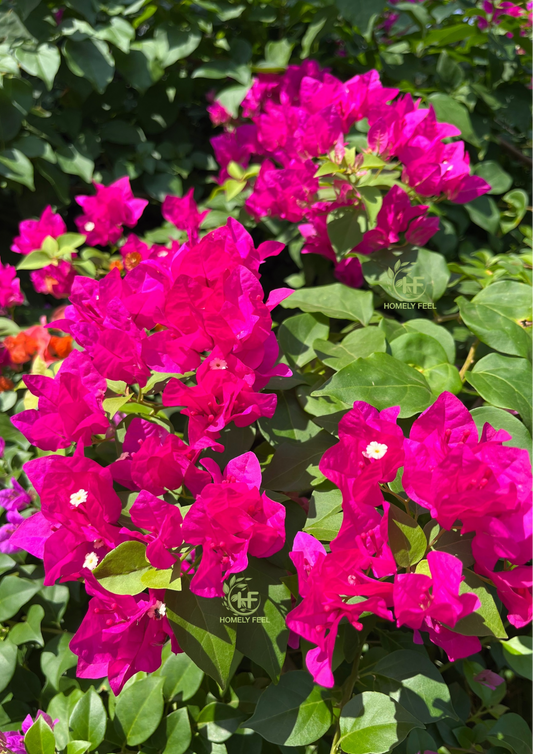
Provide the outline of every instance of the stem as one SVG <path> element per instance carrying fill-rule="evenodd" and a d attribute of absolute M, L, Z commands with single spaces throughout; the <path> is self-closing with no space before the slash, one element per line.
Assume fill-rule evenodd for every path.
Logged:
<path fill-rule="evenodd" d="M 390 489 L 388 485 L 384 484 L 380 484 L 380 487 L 383 492 L 387 492 L 389 494 L 393 496 L 400 501 L 405 508 L 408 509 L 408 499 L 404 498 L 400 495 L 399 494 L 394 492 Z"/>
<path fill-rule="evenodd" d="M 465 376 L 467 371 L 474 361 L 475 356 L 477 348 L 481 342 L 476 338 L 471 346 L 465 361 L 463 365 L 460 370 L 459 375 L 462 381 L 464 382 Z"/>
<path fill-rule="evenodd" d="M 359 646 L 359 650 L 354 660 L 351 672 L 349 678 L 345 681 L 343 695 L 339 706 L 341 714 L 343 708 L 351 698 L 354 686 L 358 679 L 359 675 L 359 666 L 362 655 L 362 651 L 366 638 L 373 628 L 376 620 L 371 620 L 363 629 L 360 636 Z M 330 754 L 336 754 L 339 745 L 340 737 L 340 713 L 337 722 L 337 726 L 330 751 Z"/>

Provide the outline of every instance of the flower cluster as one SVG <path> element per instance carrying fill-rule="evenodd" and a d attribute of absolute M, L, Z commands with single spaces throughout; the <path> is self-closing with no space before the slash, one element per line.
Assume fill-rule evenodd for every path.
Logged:
<path fill-rule="evenodd" d="M 342 206 L 363 211 L 369 199 L 364 187 L 386 185 L 373 180 L 372 167 L 391 172 L 392 187 L 385 196 L 377 227 L 369 230 L 354 250 L 365 253 L 400 243 L 424 244 L 438 231 L 438 218 L 427 218 L 427 205 L 411 205 L 410 198 L 443 196 L 456 203 L 465 203 L 487 192 L 491 187 L 481 178 L 470 174 L 469 156 L 462 141 L 448 141 L 461 133 L 455 126 L 437 121 L 433 107 L 424 108 L 409 95 L 398 97 L 398 90 L 383 87 L 375 70 L 342 82 L 310 59 L 298 66 L 289 66 L 284 74 L 259 74 L 242 103 L 242 118 L 252 122 L 234 121 L 221 113 L 221 106 L 209 109 L 214 125 L 225 124 L 225 132 L 211 140 L 221 170 L 219 181 L 224 183 L 233 162 L 246 169 L 252 157 L 260 158 L 261 166 L 244 207 L 257 220 L 271 215 L 293 222 L 306 221 L 299 227 L 305 240 L 303 253 L 319 253 L 334 262 L 337 278 L 353 287 L 362 283 L 358 259 L 352 258 L 338 259 L 327 233 L 328 214 Z M 346 137 L 354 124 L 368 121 L 367 145 L 359 155 L 347 148 Z M 318 157 L 340 165 L 338 169 L 328 169 L 335 177 L 322 186 L 317 175 Z M 400 177 L 409 194 L 399 184 Z"/>
<path fill-rule="evenodd" d="M 531 470 L 527 451 L 502 445 L 510 436 L 485 424 L 479 440 L 475 422 L 460 400 L 446 392 L 414 422 L 408 439 L 395 422 L 400 409 L 378 410 L 358 401 L 339 423 L 339 443 L 325 453 L 319 466 L 323 474 L 342 490 L 343 523 L 329 553 L 310 534 L 297 534 L 291 555 L 298 573 L 301 602 L 289 615 L 286 622 L 291 630 L 317 646 L 307 654 L 307 665 L 318 684 L 333 686 L 331 663 L 338 623 L 345 617 L 356 629 L 361 629 L 360 614 L 369 612 L 413 629 L 415 642 L 421 642 L 420 631 L 427 633 L 431 642 L 444 649 L 451 661 L 473 654 L 480 649 L 479 638 L 463 633 L 459 622 L 481 606 L 478 597 L 463 583 L 465 567 L 459 558 L 439 548 L 440 537 L 453 530 L 459 536 L 474 533 L 468 565 L 483 578 L 491 581 L 508 612 L 508 620 L 516 627 L 524 626 L 532 618 L 530 561 L 532 538 L 531 511 Z M 406 495 L 402 500 L 404 516 L 421 517 L 427 509 L 438 526 L 431 529 L 426 558 L 401 573 L 391 549 L 390 528 L 391 505 L 384 496 L 403 466 L 402 482 Z"/>
<path fill-rule="evenodd" d="M 252 452 L 231 461 L 223 474 L 212 459 L 199 457 L 206 450 L 222 451 L 221 433 L 231 423 L 245 428 L 261 417 L 273 417 L 277 396 L 261 392 L 272 376 L 289 376 L 290 370 L 278 361 L 279 349 L 272 327 L 271 309 L 291 292 L 282 288 L 271 292 L 266 302 L 258 268 L 266 257 L 280 253 L 283 244 L 268 241 L 256 248 L 246 230 L 234 220 L 198 240 L 201 216 L 190 194 L 182 199 L 169 197 L 163 206 L 164 215 L 190 234 L 187 243 L 151 247 L 130 237 L 124 259 L 124 275 L 117 266 L 99 281 L 76 276 L 62 319 L 53 321 L 77 347 L 65 357 L 54 377 L 41 374 L 25 375 L 25 384 L 37 405 L 15 414 L 11 422 L 34 446 L 46 452 L 63 450 L 65 455 L 51 453 L 27 462 L 23 470 L 40 499 L 40 509 L 23 519 L 17 511 L 30 501 L 17 486 L 2 493 L 16 520 L 8 522 L 4 547 L 25 550 L 44 561 L 45 584 L 83 579 L 91 599 L 89 609 L 70 647 L 79 656 L 78 676 L 94 679 L 107 675 L 116 693 L 135 672 L 156 670 L 161 661 L 161 646 L 170 636 L 173 651 L 180 651 L 167 618 L 163 590 L 151 589 L 134 595 L 113 595 L 98 581 L 96 568 L 116 547 L 134 542 L 144 545 L 147 564 L 158 570 L 176 569 L 191 576 L 191 590 L 202 596 L 221 596 L 223 579 L 246 568 L 248 555 L 268 558 L 285 544 L 285 507 L 262 494 L 260 464 Z M 97 186 L 97 195 L 81 202 L 85 213 L 77 224 L 93 242 L 115 243 L 123 225 L 133 225 L 145 205 L 131 197 L 126 178 L 110 187 Z M 120 448 L 115 461 L 105 467 L 85 455 L 85 448 L 106 441 Z M 3 343 L 13 362 L 22 364 L 28 358 L 29 331 Z M 175 433 L 154 394 L 156 384 L 164 407 L 188 417 L 187 442 Z M 180 508 L 163 496 L 192 496 L 194 502 L 183 518 Z M 132 491 L 134 499 L 125 514 L 115 487 Z M 133 416 L 111 407 L 118 390 L 120 403 L 130 405 Z M 51 338 L 45 322 L 34 336 Z M 48 343 L 40 345 L 44 360 Z"/>

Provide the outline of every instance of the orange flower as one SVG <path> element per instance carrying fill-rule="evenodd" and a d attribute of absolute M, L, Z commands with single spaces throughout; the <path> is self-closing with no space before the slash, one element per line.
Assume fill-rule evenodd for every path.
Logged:
<path fill-rule="evenodd" d="M 48 351 L 53 358 L 62 359 L 66 358 L 72 350 L 72 346 L 73 340 L 71 336 L 67 335 L 68 336 L 51 336 Z"/>
<path fill-rule="evenodd" d="M 30 360 L 37 352 L 39 345 L 36 339 L 27 333 L 23 331 L 14 336 L 10 336 L 6 337 L 3 343 L 9 353 L 11 361 L 15 364 L 23 364 Z"/>
<path fill-rule="evenodd" d="M 109 269 L 112 270 L 116 268 L 120 271 L 123 271 L 124 267 L 123 266 L 122 261 L 117 259 L 110 262 Z"/>
<path fill-rule="evenodd" d="M 0 393 L 3 392 L 13 390 L 14 386 L 14 383 L 9 379 L 3 376 L 0 376 Z"/>
<path fill-rule="evenodd" d="M 127 271 L 134 269 L 142 261 L 142 257 L 140 253 L 136 252 L 131 252 L 125 255 L 124 261 L 124 265 Z"/>

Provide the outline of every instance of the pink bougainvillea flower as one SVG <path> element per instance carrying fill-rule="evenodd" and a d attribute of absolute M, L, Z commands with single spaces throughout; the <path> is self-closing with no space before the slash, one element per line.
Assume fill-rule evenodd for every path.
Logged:
<path fill-rule="evenodd" d="M 505 682 L 501 676 L 494 672 L 488 669 L 484 669 L 473 677 L 473 680 L 490 689 L 495 690 L 499 686 Z"/>
<path fill-rule="evenodd" d="M 108 467 L 115 480 L 127 488 L 145 490 L 155 495 L 163 495 L 166 490 L 176 490 L 184 483 L 194 494 L 198 494 L 209 480 L 208 474 L 194 466 L 200 451 L 194 451 L 175 435 L 171 434 L 163 427 L 135 416 L 128 427 L 122 446 L 122 456 Z"/>
<path fill-rule="evenodd" d="M 166 221 L 173 223 L 180 230 L 186 231 L 191 242 L 194 243 L 198 240 L 198 230 L 204 218 L 209 214 L 210 210 L 206 210 L 200 213 L 197 205 L 194 199 L 194 188 L 191 188 L 183 198 L 172 196 L 166 196 L 162 206 L 162 214 Z"/>
<path fill-rule="evenodd" d="M 334 648 L 340 622 L 344 617 L 358 630 L 363 629 L 360 620 L 362 612 L 372 612 L 385 619 L 392 620 L 392 614 L 388 608 L 392 601 L 392 584 L 375 580 L 364 574 L 365 562 L 358 550 L 342 550 L 326 554 L 322 545 L 309 535 L 300 533 L 296 536 L 291 557 L 297 569 L 300 589 L 304 599 L 288 614 L 286 623 L 289 629 L 317 646 L 306 654 L 307 667 L 315 682 L 327 687 L 335 685 L 331 666 Z M 352 597 L 364 598 L 357 600 Z"/>
<path fill-rule="evenodd" d="M 532 567 L 527 565 L 515 567 L 510 570 L 504 570 L 496 572 L 492 572 L 476 563 L 476 570 L 485 576 L 491 579 L 496 587 L 499 598 L 508 610 L 507 618 L 511 624 L 517 628 L 521 628 L 529 624 L 532 620 L 533 616 L 532 593 L 533 580 Z"/>
<path fill-rule="evenodd" d="M 107 676 L 112 690 L 117 695 L 130 677 L 141 671 L 150 673 L 158 669 L 161 663 L 162 647 L 170 637 L 173 652 L 177 653 L 181 651 L 166 615 L 166 607 L 164 603 L 164 590 L 154 590 L 135 596 L 119 596 L 108 592 L 89 574 L 86 578 L 86 591 L 92 596 L 85 616 L 80 627 L 70 642 L 70 648 L 78 657 L 77 676 L 83 678 L 101 678 Z"/>
<path fill-rule="evenodd" d="M 191 591 L 203 597 L 223 596 L 222 581 L 231 574 L 243 571 L 248 566 L 248 555 L 259 558 L 268 557 L 281 549 L 285 540 L 285 509 L 283 505 L 272 500 L 260 492 L 261 474 L 258 460 L 253 453 L 248 453 L 235 459 L 227 468 L 223 480 L 207 485 L 185 516 L 182 530 L 184 541 L 196 546 L 202 545 L 202 559 L 191 582 Z"/>
<path fill-rule="evenodd" d="M 257 139 L 257 130 L 255 125 L 246 124 L 237 127 L 236 130 L 228 131 L 215 137 L 211 140 L 216 159 L 222 169 L 219 178 L 219 182 L 223 183 L 229 176 L 227 168 L 230 162 L 235 162 L 243 167 L 247 167 L 249 163 L 251 155 L 257 153 L 260 149 Z"/>
<path fill-rule="evenodd" d="M 383 199 L 383 204 L 377 216 L 377 224 L 375 228 L 365 233 L 363 239 L 355 249 L 362 253 L 368 253 L 381 248 L 387 248 L 397 243 L 405 243 L 402 237 L 404 233 L 405 242 L 422 247 L 439 229 L 439 221 L 437 217 L 430 218 L 426 217 L 428 205 L 412 206 L 407 193 L 397 186 L 393 186 Z"/>
<path fill-rule="evenodd" d="M 338 534 L 331 543 L 331 550 L 358 549 L 362 557 L 368 558 L 366 567 L 370 566 L 376 578 L 394 575 L 397 571 L 396 563 L 388 542 L 388 514 L 390 506 L 387 502 L 383 501 L 383 514 L 375 507 L 358 501 L 357 506 L 345 506 L 343 520 Z"/>
<path fill-rule="evenodd" d="M 305 210 L 318 190 L 318 181 L 315 177 L 316 167 L 311 160 L 303 161 L 294 159 L 285 167 L 278 170 L 270 160 L 264 160 L 256 180 L 253 193 L 246 201 L 245 205 L 248 212 L 257 220 L 267 216 L 280 217 L 291 222 L 298 222 L 302 220 L 305 214 Z"/>
<path fill-rule="evenodd" d="M 94 368 L 91 360 L 87 354 L 76 350 L 71 352 L 60 368 L 55 378 L 38 375 L 26 375 L 25 383 L 30 392 L 39 398 L 38 408 L 24 411 L 17 414 L 12 418 L 12 423 L 34 445 L 44 450 L 55 450 L 68 447 L 75 441 L 86 447 L 92 443 L 92 434 L 105 434 L 109 424 L 102 407 L 102 401 L 107 388 L 106 381 Z"/>
<path fill-rule="evenodd" d="M 41 510 L 24 521 L 11 538 L 12 544 L 44 560 L 46 586 L 52 584 L 59 578 L 66 580 L 76 579 L 94 569 L 101 559 L 122 540 L 119 527 L 115 526 L 121 511 L 121 502 L 114 490 L 110 470 L 77 453 L 71 457 L 51 455 L 25 463 L 24 469 L 41 500 Z"/>
<path fill-rule="evenodd" d="M 6 518 L 8 522 L 0 527 L 0 552 L 7 554 L 19 551 L 19 548 L 12 540 L 14 534 L 25 519 L 15 510 L 6 513 Z"/>
<path fill-rule="evenodd" d="M 69 297 L 76 273 L 74 268 L 70 262 L 65 260 L 61 260 L 56 264 L 48 265 L 40 270 L 36 270 L 30 273 L 30 277 L 35 290 L 40 293 L 49 294 L 58 299 L 63 299 Z"/>
<path fill-rule="evenodd" d="M 135 500 L 130 510 L 131 521 L 137 527 L 150 533 L 145 538 L 147 542 L 146 557 L 154 567 L 163 570 L 170 568 L 176 563 L 176 558 L 169 552 L 181 545 L 183 540 L 181 532 L 182 518 L 179 508 L 156 497 L 146 490 L 142 490 Z"/>
<path fill-rule="evenodd" d="M 66 233 L 67 229 L 65 224 L 60 215 L 53 212 L 51 207 L 47 206 L 38 220 L 25 220 L 20 223 L 19 228 L 19 235 L 15 238 L 11 247 L 12 251 L 22 254 L 28 254 L 35 250 L 41 249 L 43 241 L 49 236 L 55 239 Z"/>
<path fill-rule="evenodd" d="M 430 551 L 427 556 L 427 560 L 431 576 L 424 573 L 404 573 L 395 575 L 393 594 L 394 600 L 394 610 L 398 626 L 405 625 L 418 631 L 427 631 L 431 641 L 445 650 L 451 661 L 466 657 L 480 650 L 481 645 L 477 637 L 463 636 L 452 631 L 458 621 L 478 609 L 481 603 L 475 594 L 468 592 L 460 594 L 463 566 L 460 560 L 454 556 L 444 552 Z M 416 633 L 415 641 L 421 642 Z"/>
<path fill-rule="evenodd" d="M 395 407 L 379 411 L 365 402 L 358 401 L 339 423 L 339 442 L 327 451 L 322 458 L 319 465 L 321 472 L 341 489 L 345 506 L 357 501 L 376 506 L 382 504 L 383 499 L 378 484 L 393 481 L 399 468 L 403 465 L 404 455 L 403 447 L 404 439 L 402 431 L 395 422 L 401 408 Z"/>
<path fill-rule="evenodd" d="M 83 214 L 75 220 L 79 232 L 86 235 L 86 241 L 90 246 L 113 244 L 117 242 L 121 236 L 123 226 L 134 227 L 137 223 L 149 201 L 135 198 L 131 190 L 129 177 L 124 177 L 107 186 L 95 183 L 96 195 L 80 195 L 76 197 L 76 201 L 82 208 Z"/>
<path fill-rule="evenodd" d="M 12 487 L 6 489 L 0 490 L 0 506 L 7 511 L 19 511 L 31 504 L 31 497 L 15 478 L 11 478 L 11 483 Z"/>
<path fill-rule="evenodd" d="M 15 267 L 8 264 L 4 265 L 0 261 L 0 314 L 5 315 L 9 308 L 20 305 L 24 302 L 24 297 L 20 289 L 20 281 L 17 276 Z"/>
<path fill-rule="evenodd" d="M 21 726 L 21 732 L 17 731 L 10 731 L 0 732 L 0 748 L 12 754 L 26 754 L 26 748 L 24 744 L 24 736 L 39 717 L 42 717 L 52 730 L 59 721 L 58 719 L 54 720 L 45 712 L 38 710 L 35 720 L 28 714 L 24 719 Z"/>
<path fill-rule="evenodd" d="M 215 100 L 206 108 L 212 123 L 215 126 L 224 125 L 230 122 L 234 118 L 223 106 L 218 100 Z"/>
<path fill-rule="evenodd" d="M 487 424 L 479 442 L 476 425 L 463 403 L 455 395 L 444 393 L 413 424 L 409 439 L 405 443 L 406 454 L 403 485 L 408 495 L 420 505 L 429 509 L 432 515 L 444 528 L 449 529 L 457 522 L 463 523 L 463 533 L 479 530 L 480 536 L 486 531 L 491 531 L 494 536 L 499 529 L 503 538 L 499 546 L 494 542 L 486 555 L 488 567 L 492 568 L 496 558 L 488 562 L 497 547 L 506 547 L 504 540 L 509 538 L 509 531 L 518 538 L 513 548 L 515 553 L 524 552 L 518 541 L 530 537 L 531 524 L 527 517 L 525 506 L 531 487 L 531 470 L 527 451 L 501 445 L 510 436 L 506 433 L 496 432 Z M 501 518 L 501 523 L 491 523 L 491 517 Z"/>
<path fill-rule="evenodd" d="M 215 350 L 205 360 L 196 372 L 197 386 L 190 387 L 175 379 L 170 381 L 163 394 L 163 404 L 167 406 L 182 406 L 182 414 L 190 417 L 188 433 L 191 447 L 200 448 L 209 446 L 222 447 L 215 443 L 222 430 L 232 421 L 239 427 L 248 426 L 262 416 L 270 418 L 274 415 L 277 400 L 275 394 L 264 394 L 253 391 L 253 386 L 255 378 L 254 371 L 246 366 L 231 354 L 225 356 Z"/>

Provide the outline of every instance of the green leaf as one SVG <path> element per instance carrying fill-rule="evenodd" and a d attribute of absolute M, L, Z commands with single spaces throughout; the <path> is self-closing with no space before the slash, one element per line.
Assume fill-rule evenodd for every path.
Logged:
<path fill-rule="evenodd" d="M 506 749 L 514 754 L 531 754 L 531 731 L 525 720 L 517 714 L 513 713 L 507 713 L 500 718 L 490 730 L 490 734 L 487 737 L 488 741 L 497 747 Z"/>
<path fill-rule="evenodd" d="M 319 433 L 320 429 L 311 419 L 302 408 L 293 391 L 276 391 L 277 399 L 276 410 L 272 418 L 260 418 L 258 422 L 261 432 L 271 445 L 275 447 L 284 442 L 300 443 L 308 440 Z"/>
<path fill-rule="evenodd" d="M 380 188 L 368 186 L 359 188 L 358 191 L 362 198 L 364 203 L 369 222 L 368 225 L 371 228 L 376 226 L 377 216 L 381 208 L 383 201 L 383 197 Z"/>
<path fill-rule="evenodd" d="M 100 745 L 104 738 L 107 721 L 107 714 L 101 698 L 91 686 L 73 709 L 69 722 L 74 738 L 90 742 L 90 751 L 94 750 Z"/>
<path fill-rule="evenodd" d="M 83 155 L 72 145 L 69 145 L 56 150 L 58 164 L 65 173 L 81 177 L 86 183 L 90 183 L 93 177 L 94 161 Z"/>
<path fill-rule="evenodd" d="M 234 657 L 240 657 L 240 653 L 236 653 L 236 632 L 232 625 L 227 625 L 220 620 L 227 615 L 221 599 L 211 599 L 199 597 L 190 591 L 188 585 L 184 583 L 182 592 L 166 592 L 167 613 L 180 647 L 195 663 L 202 670 L 213 678 L 221 687 L 225 688 L 229 679 Z"/>
<path fill-rule="evenodd" d="M 531 327 L 522 327 L 521 322 L 532 321 L 532 312 L 531 291 L 530 286 L 517 282 L 505 280 L 496 282 L 483 289 L 470 301 L 462 297 L 456 299 L 462 319 L 467 326 L 482 342 L 503 353 L 530 358 L 531 354 Z"/>
<path fill-rule="evenodd" d="M 29 729 L 24 737 L 24 744 L 28 754 L 55 754 L 55 740 L 53 732 L 42 716 L 39 716 L 33 725 Z"/>
<path fill-rule="evenodd" d="M 99 26 L 94 31 L 94 36 L 99 39 L 104 40 L 113 44 L 117 47 L 124 53 L 129 53 L 130 44 L 135 38 L 135 30 L 131 24 L 122 18 L 115 16 L 109 19 L 109 23 L 105 26 Z"/>
<path fill-rule="evenodd" d="M 106 42 L 96 39 L 85 39 L 81 41 L 75 41 L 70 37 L 65 43 L 63 51 L 69 69 L 77 76 L 82 77 L 90 81 L 99 93 L 103 93 L 113 78 L 115 64 Z"/>
<path fill-rule="evenodd" d="M 159 674 L 164 680 L 163 692 L 165 700 L 170 701 L 184 702 L 193 697 L 198 690 L 204 677 L 204 673 L 185 653 L 177 654 L 170 653 L 160 669 Z"/>
<path fill-rule="evenodd" d="M 372 293 L 368 291 L 364 291 L 351 288 L 340 283 L 329 285 L 297 290 L 291 296 L 283 301 L 281 305 L 285 308 L 293 309 L 298 308 L 305 312 L 320 312 L 331 318 L 359 321 L 364 325 L 368 324 L 373 314 Z"/>
<path fill-rule="evenodd" d="M 191 729 L 188 715 L 187 708 L 181 708 L 172 712 L 163 719 L 165 746 L 161 754 L 184 754 L 188 749 L 191 739 Z"/>
<path fill-rule="evenodd" d="M 496 161 L 484 161 L 476 165 L 473 169 L 473 173 L 484 179 L 491 187 L 489 194 L 498 195 L 502 194 L 509 190 L 513 182 L 512 178 Z"/>
<path fill-rule="evenodd" d="M 410 713 L 394 700 L 383 694 L 375 692 L 365 692 L 352 698 L 343 708 L 340 718 L 340 727 L 341 735 L 339 742 L 342 750 L 348 754 L 383 754 L 393 748 L 404 739 L 413 728 L 424 728 L 423 724 L 413 717 Z"/>
<path fill-rule="evenodd" d="M 57 749 L 62 750 L 66 747 L 70 737 L 69 725 L 68 722 L 71 714 L 76 704 L 83 695 L 83 691 L 75 687 L 69 690 L 68 696 L 63 693 L 56 694 L 51 700 L 46 710 L 53 720 L 57 719 L 58 721 L 54 727 L 54 734 L 56 741 Z M 86 742 L 85 752 L 88 748 L 91 742 Z M 72 754 L 76 754 L 75 750 Z"/>
<path fill-rule="evenodd" d="M 9 636 L 10 641 L 17 645 L 23 644 L 29 642 L 35 643 L 42 647 L 44 643 L 41 631 L 41 623 L 45 614 L 44 608 L 40 605 L 35 604 L 29 608 L 26 621 L 18 623 L 11 629 Z"/>
<path fill-rule="evenodd" d="M 433 393 L 437 396 L 446 391 L 456 394 L 462 390 L 462 383 L 457 368 L 453 365 L 448 363 L 448 358 L 446 352 L 440 342 L 433 337 L 421 332 L 410 332 L 395 338 L 391 343 L 391 350 L 394 357 L 416 369 L 424 375 Z"/>
<path fill-rule="evenodd" d="M 125 739 L 129 746 L 135 746 L 145 741 L 157 728 L 163 715 L 164 700 L 162 691 L 164 682 L 161 678 L 151 676 L 133 683 L 124 689 L 117 698 L 115 710 L 115 728 L 118 734 Z"/>
<path fill-rule="evenodd" d="M 3 622 L 13 617 L 23 605 L 24 605 L 42 588 L 42 583 L 32 581 L 12 575 L 4 576 L 0 581 L 0 622 Z"/>
<path fill-rule="evenodd" d="M 497 407 L 518 411 L 526 427 L 531 431 L 532 421 L 532 404 L 531 365 L 526 359 L 507 357 L 492 352 L 476 363 L 472 371 L 466 373 L 466 379 L 477 391 L 485 401 Z"/>
<path fill-rule="evenodd" d="M 362 35 L 366 38 L 370 37 L 372 31 L 375 23 L 385 7 L 385 0 L 376 0 L 376 2 L 370 3 L 366 0 L 335 0 L 335 4 L 342 16 L 353 26 L 357 27 Z"/>
<path fill-rule="evenodd" d="M 15 670 L 17 662 L 17 646 L 9 640 L 5 640 L 0 643 L 0 691 L 3 691 L 7 687 L 10 682 Z"/>
<path fill-rule="evenodd" d="M 138 541 L 128 541 L 120 544 L 103 558 L 100 564 L 94 569 L 93 574 L 103 587 L 114 594 L 123 595 L 134 595 L 144 591 L 145 587 L 141 580 L 142 575 L 151 567 L 146 558 L 146 545 Z"/>
<path fill-rule="evenodd" d="M 440 78 L 446 86 L 452 89 L 456 89 L 461 84 L 464 79 L 464 72 L 460 65 L 457 63 L 443 50 L 439 56 L 436 69 Z"/>
<path fill-rule="evenodd" d="M 420 652 L 408 650 L 399 650 L 390 654 L 378 661 L 373 670 L 376 675 L 388 679 L 393 683 L 384 684 L 379 678 L 381 691 L 390 695 L 391 699 L 399 703 L 419 721 L 428 724 L 444 717 L 457 718 L 452 704 L 449 688 L 443 680 L 442 675 L 428 657 Z"/>
<path fill-rule="evenodd" d="M 200 733 L 206 736 L 209 741 L 215 743 L 222 743 L 231 737 L 236 731 L 240 724 L 247 717 L 237 709 L 221 702 L 212 702 L 201 710 L 196 722 Z"/>
<path fill-rule="evenodd" d="M 509 209 L 503 212 L 500 223 L 501 229 L 503 233 L 507 233 L 519 225 L 526 213 L 529 202 L 528 194 L 523 189 L 514 189 L 503 196 L 503 201 L 508 205 Z"/>
<path fill-rule="evenodd" d="M 109 413 L 110 417 L 114 417 L 117 412 L 119 412 L 122 407 L 131 400 L 132 394 L 125 396 L 119 396 L 105 399 L 102 403 L 102 407 L 106 413 Z"/>
<path fill-rule="evenodd" d="M 89 741 L 78 740 L 74 740 L 67 743 L 66 748 L 66 754 L 85 754 L 85 752 L 89 750 L 90 745 Z M 54 728 L 54 733 L 56 732 Z"/>
<path fill-rule="evenodd" d="M 281 443 L 278 447 L 271 462 L 263 474 L 263 486 L 268 489 L 283 491 L 293 491 L 304 490 L 310 487 L 313 478 L 311 474 L 311 467 L 317 467 L 325 451 L 335 443 L 335 438 L 322 430 L 316 435 L 306 442 L 297 444 Z"/>
<path fill-rule="evenodd" d="M 460 594 L 468 592 L 476 594 L 482 605 L 474 612 L 458 621 L 452 631 L 467 636 L 493 636 L 497 638 L 508 638 L 495 602 L 486 585 L 470 570 L 464 569 L 464 578 L 460 586 Z"/>
<path fill-rule="evenodd" d="M 321 314 L 304 313 L 285 319 L 278 329 L 278 340 L 280 347 L 292 366 L 303 367 L 315 357 L 315 353 L 312 345 L 315 339 L 327 339 L 329 332 L 329 323 L 326 317 Z"/>
<path fill-rule="evenodd" d="M 265 739 L 272 743 L 285 746 L 303 746 L 319 740 L 325 735 L 333 720 L 331 704 L 327 690 L 313 683 L 311 676 L 306 671 L 293 671 L 282 676 L 278 685 L 268 687 L 260 698 L 253 716 L 246 723 L 246 727 L 256 731 Z"/>
<path fill-rule="evenodd" d="M 343 519 L 342 508 L 342 493 L 337 489 L 329 491 L 321 491 L 315 490 L 311 496 L 308 515 L 304 530 L 305 531 L 320 540 L 329 542 L 337 536 Z"/>
<path fill-rule="evenodd" d="M 450 364 L 454 363 L 456 358 L 455 343 L 453 336 L 450 332 L 443 327 L 427 319 L 414 319 L 403 322 L 403 329 L 398 328 L 397 334 L 393 337 L 399 337 L 402 333 L 404 327 L 407 332 L 420 332 L 430 336 L 439 342 L 446 353 L 447 359 Z"/>
<path fill-rule="evenodd" d="M 512 436 L 510 440 L 503 442 L 504 445 L 525 449 L 531 452 L 531 435 L 522 423 L 515 416 L 504 410 L 487 406 L 483 406 L 470 411 L 480 433 L 484 425 L 487 422 L 496 429 L 504 429 Z"/>
<path fill-rule="evenodd" d="M 450 273 L 445 258 L 440 254 L 421 248 L 412 247 L 403 251 L 399 256 L 397 251 L 387 249 L 374 252 L 366 258 L 361 258 L 363 274 L 370 286 L 380 285 L 389 296 L 399 301 L 425 303 L 435 302 L 441 298 L 445 292 L 450 277 Z"/>
<path fill-rule="evenodd" d="M 388 520 L 388 529 L 389 543 L 395 559 L 399 566 L 407 568 L 416 564 L 424 557 L 427 547 L 427 542 L 426 537 L 421 527 L 416 523 L 412 517 L 398 507 L 391 504 L 389 509 Z"/>
<path fill-rule="evenodd" d="M 294 44 L 285 39 L 282 39 L 276 42 L 272 41 L 267 42 L 265 46 L 265 56 L 264 60 L 259 62 L 255 67 L 258 71 L 266 73 L 283 71 L 287 66 L 289 62 Z"/>
<path fill-rule="evenodd" d="M 329 213 L 327 220 L 327 232 L 332 245 L 339 259 L 351 251 L 360 243 L 367 228 L 366 218 L 358 207 L 342 207 L 336 209 Z M 368 203 L 374 208 L 378 200 L 374 194 L 373 201 Z M 380 191 L 377 189 L 369 189 L 369 196 L 372 196 L 374 191 Z"/>
<path fill-rule="evenodd" d="M 34 189 L 34 171 L 33 166 L 29 159 L 20 151 L 16 149 L 5 149 L 0 152 L 0 175 L 17 183 L 21 183 L 33 191 Z"/>
<path fill-rule="evenodd" d="M 70 651 L 69 644 L 73 634 L 64 633 L 55 637 L 45 646 L 45 650 L 41 654 L 41 669 L 46 678 L 53 689 L 58 690 L 59 685 L 62 674 L 71 668 L 77 665 L 78 658 Z"/>
<path fill-rule="evenodd" d="M 438 92 L 430 95 L 428 100 L 433 106 L 438 120 L 453 124 L 461 130 L 461 134 L 464 139 L 470 143 L 479 146 L 479 141 L 474 131 L 468 110 L 465 106 L 447 94 Z"/>
<path fill-rule="evenodd" d="M 201 42 L 202 36 L 198 31 L 182 31 L 174 25 L 169 23 L 164 23 L 157 26 L 154 38 L 156 40 L 158 57 L 164 69 L 174 63 L 187 57 L 193 53 Z"/>
<path fill-rule="evenodd" d="M 500 213 L 496 204 L 493 199 L 489 198 L 487 195 L 483 195 L 464 205 L 472 222 L 488 232 L 493 234 L 497 232 L 500 224 Z"/>
<path fill-rule="evenodd" d="M 400 417 L 405 418 L 422 411 L 430 405 L 432 398 L 430 387 L 422 374 L 385 353 L 375 353 L 365 359 L 359 359 L 339 371 L 318 390 L 313 392 L 312 396 L 330 396 L 340 400 L 347 406 L 351 407 L 356 400 L 366 401 L 380 410 L 394 406 L 401 406 Z"/>
<path fill-rule="evenodd" d="M 31 50 L 20 47 L 15 50 L 15 56 L 21 66 L 28 74 L 40 78 L 45 84 L 49 92 L 53 87 L 54 79 L 59 69 L 61 61 L 60 51 L 57 46 L 46 43 L 40 45 L 37 49 Z"/>
<path fill-rule="evenodd" d="M 317 357 L 326 365 L 337 371 L 350 364 L 357 358 L 365 358 L 376 352 L 386 352 L 385 334 L 378 327 L 370 326 L 358 329 L 349 334 L 340 343 L 333 343 L 323 340 L 316 340 L 313 345 Z"/>
<path fill-rule="evenodd" d="M 291 596 L 287 587 L 281 580 L 287 572 L 262 559 L 250 557 L 248 567 L 243 573 L 248 593 L 254 592 L 259 602 L 259 608 L 248 622 L 236 624 L 236 646 L 238 651 L 266 670 L 269 676 L 277 683 L 284 663 L 289 632 L 284 618 L 291 609 Z M 227 616 L 233 615 L 229 610 Z"/>
<path fill-rule="evenodd" d="M 532 669 L 533 641 L 531 636 L 522 635 L 514 637 L 507 641 L 500 642 L 503 649 L 503 653 L 507 664 L 510 668 L 521 676 L 531 681 L 532 679 Z"/>

